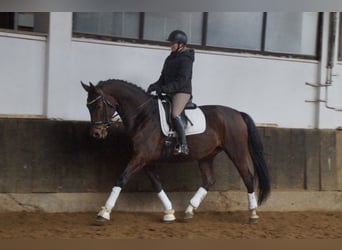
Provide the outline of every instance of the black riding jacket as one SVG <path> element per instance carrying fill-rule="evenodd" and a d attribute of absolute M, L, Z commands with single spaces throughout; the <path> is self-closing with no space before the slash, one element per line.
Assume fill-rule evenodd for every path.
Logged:
<path fill-rule="evenodd" d="M 187 49 L 181 52 L 172 52 L 165 60 L 161 75 L 159 79 L 155 84 L 159 85 L 163 93 L 167 94 L 172 95 L 176 93 L 187 93 L 192 94 L 192 71 L 194 59 L 194 49 Z"/>

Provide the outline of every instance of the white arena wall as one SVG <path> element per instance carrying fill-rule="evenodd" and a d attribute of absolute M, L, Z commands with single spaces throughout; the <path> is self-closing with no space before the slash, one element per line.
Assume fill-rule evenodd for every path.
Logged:
<path fill-rule="evenodd" d="M 51 119 L 76 120 L 89 120 L 89 115 L 85 105 L 86 94 L 81 87 L 80 81 L 96 83 L 101 80 L 112 78 L 127 80 L 145 88 L 159 77 L 163 62 L 169 51 L 167 47 L 104 41 L 72 37 L 72 12 L 50 13 L 50 33 L 48 37 L 0 32 L 0 66 L 1 70 L 0 83 L 2 90 L 0 94 L 0 115 L 29 115 L 42 116 Z M 342 125 L 342 112 L 325 108 L 325 103 L 311 103 L 306 100 L 324 99 L 326 88 L 313 88 L 304 83 L 324 83 L 326 77 L 327 37 L 329 12 L 324 17 L 322 52 L 322 63 L 314 60 L 295 59 L 247 54 L 218 52 L 196 50 L 196 57 L 194 66 L 193 87 L 194 102 L 200 105 L 211 104 L 225 105 L 249 113 L 259 125 L 265 124 L 288 128 L 327 128 L 334 129 Z M 333 86 L 328 88 L 328 105 L 342 110 L 342 64 L 336 64 L 334 71 Z"/>
<path fill-rule="evenodd" d="M 1 88 L 0 95 L 0 114 L 17 114 L 40 115 L 44 114 L 45 84 L 46 56 L 46 38 L 44 37 L 23 35 L 17 34 L 0 32 L 0 84 Z"/>

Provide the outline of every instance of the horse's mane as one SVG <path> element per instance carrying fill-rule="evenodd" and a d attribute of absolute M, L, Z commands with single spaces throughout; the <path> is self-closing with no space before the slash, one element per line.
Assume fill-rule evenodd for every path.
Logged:
<path fill-rule="evenodd" d="M 146 94 L 146 91 L 141 87 L 135 84 L 124 80 L 116 79 L 109 79 L 105 81 L 101 81 L 95 86 L 99 88 L 100 88 L 113 85 L 122 85 L 126 87 L 127 88 L 131 89 L 132 91 L 135 90 L 142 93 Z"/>
<path fill-rule="evenodd" d="M 140 126 L 147 122 L 154 120 L 158 117 L 158 106 L 156 100 L 153 96 L 147 94 L 145 90 L 139 86 L 130 82 L 124 80 L 114 79 L 109 79 L 105 81 L 100 81 L 96 86 L 96 88 L 100 88 L 100 89 L 108 87 L 109 88 L 112 86 L 119 86 L 129 90 L 135 93 L 139 93 L 143 96 L 145 96 L 151 98 L 147 100 L 148 103 L 143 107 L 139 110 L 139 114 L 133 119 L 139 121 L 139 122 L 134 123 L 133 127 L 129 128 L 130 129 L 134 129 L 138 130 Z"/>

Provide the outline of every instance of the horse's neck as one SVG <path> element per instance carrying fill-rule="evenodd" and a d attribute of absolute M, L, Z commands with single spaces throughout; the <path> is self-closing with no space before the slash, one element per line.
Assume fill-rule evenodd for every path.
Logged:
<path fill-rule="evenodd" d="M 126 90 L 122 90 L 120 91 L 113 91 L 112 97 L 113 96 L 117 101 L 118 99 L 119 105 L 118 112 L 124 123 L 124 124 L 127 128 L 131 128 L 134 126 L 135 118 L 139 111 L 140 111 L 140 107 L 148 100 L 147 96 L 144 96 L 143 93 L 137 93 Z"/>
<path fill-rule="evenodd" d="M 134 111 L 148 99 L 149 98 L 142 93 L 131 91 L 125 90 L 123 91 L 115 91 L 113 95 L 114 98 L 119 102 L 122 107 L 124 111 L 129 112 Z"/>

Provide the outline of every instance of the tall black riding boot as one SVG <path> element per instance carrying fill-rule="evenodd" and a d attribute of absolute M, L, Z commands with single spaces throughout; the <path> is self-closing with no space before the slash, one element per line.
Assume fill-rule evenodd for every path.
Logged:
<path fill-rule="evenodd" d="M 175 116 L 177 117 L 173 118 L 173 124 L 178 136 L 178 142 L 180 142 L 176 146 L 174 150 L 174 154 L 176 155 L 181 154 L 188 155 L 189 153 L 189 149 L 187 144 L 185 132 L 183 122 L 181 118 L 181 116 Z"/>

